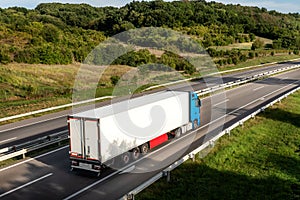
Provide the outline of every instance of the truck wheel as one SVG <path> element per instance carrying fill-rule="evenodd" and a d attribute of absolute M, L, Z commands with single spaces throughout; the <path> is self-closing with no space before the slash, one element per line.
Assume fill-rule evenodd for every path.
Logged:
<path fill-rule="evenodd" d="M 129 152 L 125 152 L 122 156 L 122 161 L 124 165 L 128 164 L 130 160 L 130 156 Z"/>
<path fill-rule="evenodd" d="M 198 124 L 198 120 L 194 120 L 193 125 L 195 130 L 196 129 L 199 127 Z"/>
<path fill-rule="evenodd" d="M 179 138 L 180 137 L 182 133 L 182 129 L 181 128 L 177 128 L 179 129 L 176 129 L 175 134 L 175 138 Z"/>
<path fill-rule="evenodd" d="M 140 149 L 142 154 L 143 155 L 144 155 L 148 152 L 149 148 L 148 143 L 144 143 L 146 144 L 141 145 Z"/>
<path fill-rule="evenodd" d="M 137 160 L 139 158 L 140 154 L 140 149 L 138 148 L 134 148 L 132 151 L 132 158 L 133 160 Z"/>

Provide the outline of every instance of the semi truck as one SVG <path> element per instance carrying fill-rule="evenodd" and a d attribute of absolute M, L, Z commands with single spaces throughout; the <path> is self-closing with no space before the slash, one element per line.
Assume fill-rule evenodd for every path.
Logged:
<path fill-rule="evenodd" d="M 68 116 L 68 121 L 70 145 L 70 149 L 69 153 L 71 164 L 71 170 L 76 169 L 86 170 L 98 173 L 98 176 L 104 168 L 109 167 L 117 162 L 125 165 L 132 161 L 137 160 L 140 156 L 144 155 L 150 150 L 173 138 L 177 138 L 187 132 L 195 129 L 200 126 L 200 113 L 201 101 L 196 93 L 189 91 L 164 91 L 134 98 L 78 113 Z"/>

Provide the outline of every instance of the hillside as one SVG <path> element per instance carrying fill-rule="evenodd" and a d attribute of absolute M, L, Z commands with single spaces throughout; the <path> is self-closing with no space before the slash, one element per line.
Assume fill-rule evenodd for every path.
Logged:
<path fill-rule="evenodd" d="M 273 44 L 268 48 L 293 50 L 300 48 L 300 14 L 282 14 L 275 11 L 269 11 L 255 7 L 246 7 L 238 5 L 225 5 L 220 3 L 200 1 L 182 2 L 177 1 L 171 2 L 164 2 L 160 0 L 148 2 L 132 2 L 121 8 L 107 7 L 97 8 L 84 4 L 63 4 L 57 3 L 41 4 L 32 10 L 16 7 L 5 9 L 0 9 L 0 63 L 18 62 L 23 63 L 62 64 L 69 64 L 75 62 L 82 62 L 87 55 L 95 46 L 108 37 L 126 30 L 142 27 L 167 27 L 192 36 L 204 47 L 217 46 L 224 46 L 236 43 L 253 42 L 256 35 L 273 40 Z"/>
<path fill-rule="evenodd" d="M 127 41 L 130 45 L 134 44 L 137 48 L 119 57 L 112 62 L 113 68 L 107 74 L 106 80 L 101 80 L 97 87 L 96 97 L 111 94 L 115 83 L 123 74 L 134 67 L 154 63 L 159 65 L 152 65 L 153 70 L 161 70 L 160 66 L 169 66 L 180 72 L 184 76 L 198 76 L 200 71 L 184 58 L 193 56 L 200 46 L 204 47 L 220 70 L 224 70 L 270 62 L 299 58 L 300 38 L 300 14 L 284 14 L 255 7 L 248 7 L 237 5 L 225 5 L 220 3 L 200 1 L 183 2 L 179 1 L 167 2 L 157 0 L 148 2 L 132 2 L 120 8 L 108 7 L 97 8 L 86 4 L 63 4 L 57 3 L 41 4 L 31 10 L 25 8 L 15 7 L 0 10 L 0 109 L 1 117 L 67 103 L 71 101 L 73 83 L 77 70 L 90 52 L 100 43 L 118 33 L 128 30 L 139 30 L 126 33 Z M 114 46 L 106 52 L 100 52 L 101 56 L 91 60 L 94 65 L 107 65 L 109 60 L 123 50 L 124 46 Z M 143 49 L 150 44 L 156 47 L 173 46 L 180 44 L 180 48 L 190 52 L 184 52 L 185 56 L 157 48 Z M 159 29 L 151 32 L 152 37 L 145 40 L 143 30 L 139 27 L 162 27 L 166 30 Z M 191 43 L 181 38 L 180 42 L 174 31 L 178 32 L 182 35 L 193 38 L 196 42 Z M 203 68 L 209 69 L 210 65 L 205 63 Z M 165 34 L 169 37 L 161 37 Z M 155 78 L 159 81 L 163 78 Z"/>

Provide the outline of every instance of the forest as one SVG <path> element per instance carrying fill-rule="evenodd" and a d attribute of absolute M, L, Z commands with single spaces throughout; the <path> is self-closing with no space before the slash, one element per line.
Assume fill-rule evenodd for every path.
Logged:
<path fill-rule="evenodd" d="M 5 64 L 12 62 L 22 63 L 61 64 L 68 64 L 76 62 L 83 62 L 89 52 L 105 39 L 127 30 L 144 27 L 159 27 L 168 28 L 193 37 L 199 44 L 205 48 L 212 57 L 226 57 L 218 61 L 219 65 L 236 63 L 259 55 L 260 49 L 264 48 L 271 50 L 285 50 L 295 54 L 299 54 L 300 44 L 300 13 L 283 14 L 275 11 L 269 11 L 263 8 L 208 2 L 202 0 L 186 2 L 180 1 L 165 2 L 160 0 L 145 2 L 134 1 L 120 8 L 110 7 L 95 7 L 85 4 L 74 4 L 46 3 L 38 5 L 34 10 L 18 7 L 13 7 L 5 9 L 0 9 L 0 63 Z M 157 60 L 149 51 L 139 51 L 137 52 L 130 52 L 126 55 L 117 59 L 114 64 L 136 66 L 142 63 L 160 62 L 164 64 L 170 64 L 170 59 L 176 64 L 172 65 L 178 70 L 185 70 L 189 73 L 194 73 L 193 69 L 176 56 L 166 52 L 163 57 Z M 223 46 L 244 42 L 253 42 L 251 50 L 245 53 L 238 50 L 217 51 L 211 46 Z M 263 46 L 257 37 L 263 37 L 272 40 L 272 44 L 266 47 Z M 138 59 L 134 62 L 129 58 L 133 57 Z M 153 39 L 152 43 L 160 43 Z"/>

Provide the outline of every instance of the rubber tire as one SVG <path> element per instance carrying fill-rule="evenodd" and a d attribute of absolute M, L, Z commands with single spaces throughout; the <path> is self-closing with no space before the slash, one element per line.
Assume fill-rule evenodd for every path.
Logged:
<path fill-rule="evenodd" d="M 194 120 L 193 125 L 194 129 L 197 129 L 199 127 L 198 124 L 198 120 Z"/>
<path fill-rule="evenodd" d="M 149 150 L 149 146 L 148 143 L 144 143 L 144 144 L 140 146 L 140 151 L 142 155 L 143 155 L 147 154 Z"/>
<path fill-rule="evenodd" d="M 175 134 L 175 138 L 180 138 L 182 134 L 182 130 L 183 129 L 180 128 L 176 129 Z"/>
<path fill-rule="evenodd" d="M 134 148 L 136 149 L 133 149 L 131 153 L 132 153 L 132 160 L 137 160 L 140 156 L 140 149 L 138 148 Z"/>
<path fill-rule="evenodd" d="M 130 161 L 130 156 L 129 152 L 125 152 L 122 156 L 122 163 L 123 165 L 127 165 Z"/>

